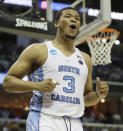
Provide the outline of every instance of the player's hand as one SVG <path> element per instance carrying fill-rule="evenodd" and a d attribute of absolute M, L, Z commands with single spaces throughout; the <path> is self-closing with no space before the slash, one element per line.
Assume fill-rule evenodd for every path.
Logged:
<path fill-rule="evenodd" d="M 108 94 L 109 89 L 109 85 L 105 82 L 101 82 L 99 77 L 97 77 L 96 80 L 97 80 L 96 89 L 97 96 L 101 99 L 107 98 L 106 97 Z"/>
<path fill-rule="evenodd" d="M 51 92 L 55 89 L 53 88 L 57 88 L 55 87 L 61 83 L 56 82 L 56 81 L 49 78 L 50 79 L 45 79 L 44 81 L 36 83 L 39 84 L 37 86 L 37 90 L 40 92 Z"/>

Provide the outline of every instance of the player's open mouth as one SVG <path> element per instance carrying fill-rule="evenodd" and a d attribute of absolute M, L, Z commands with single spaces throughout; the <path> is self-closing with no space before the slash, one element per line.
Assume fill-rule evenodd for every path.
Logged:
<path fill-rule="evenodd" d="M 70 25 L 70 27 L 73 31 L 74 30 L 76 29 L 76 25 Z"/>

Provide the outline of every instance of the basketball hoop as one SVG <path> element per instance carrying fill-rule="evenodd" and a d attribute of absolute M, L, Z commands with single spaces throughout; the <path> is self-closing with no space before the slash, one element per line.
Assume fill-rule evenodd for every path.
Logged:
<path fill-rule="evenodd" d="M 107 29 L 104 29 L 98 33 L 92 36 L 87 39 L 88 45 L 90 49 L 92 62 L 93 65 L 105 65 L 111 63 L 111 49 L 115 41 L 118 37 L 120 33 L 117 30 L 109 28 L 105 28 Z"/>

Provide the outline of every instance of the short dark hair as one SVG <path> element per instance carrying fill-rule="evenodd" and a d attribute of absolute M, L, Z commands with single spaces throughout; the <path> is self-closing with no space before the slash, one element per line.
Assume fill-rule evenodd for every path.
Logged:
<path fill-rule="evenodd" d="M 71 9 L 77 11 L 75 8 L 71 7 L 66 7 L 57 12 L 55 18 L 55 23 L 57 20 L 58 22 L 61 16 L 63 11 L 69 9 Z"/>

